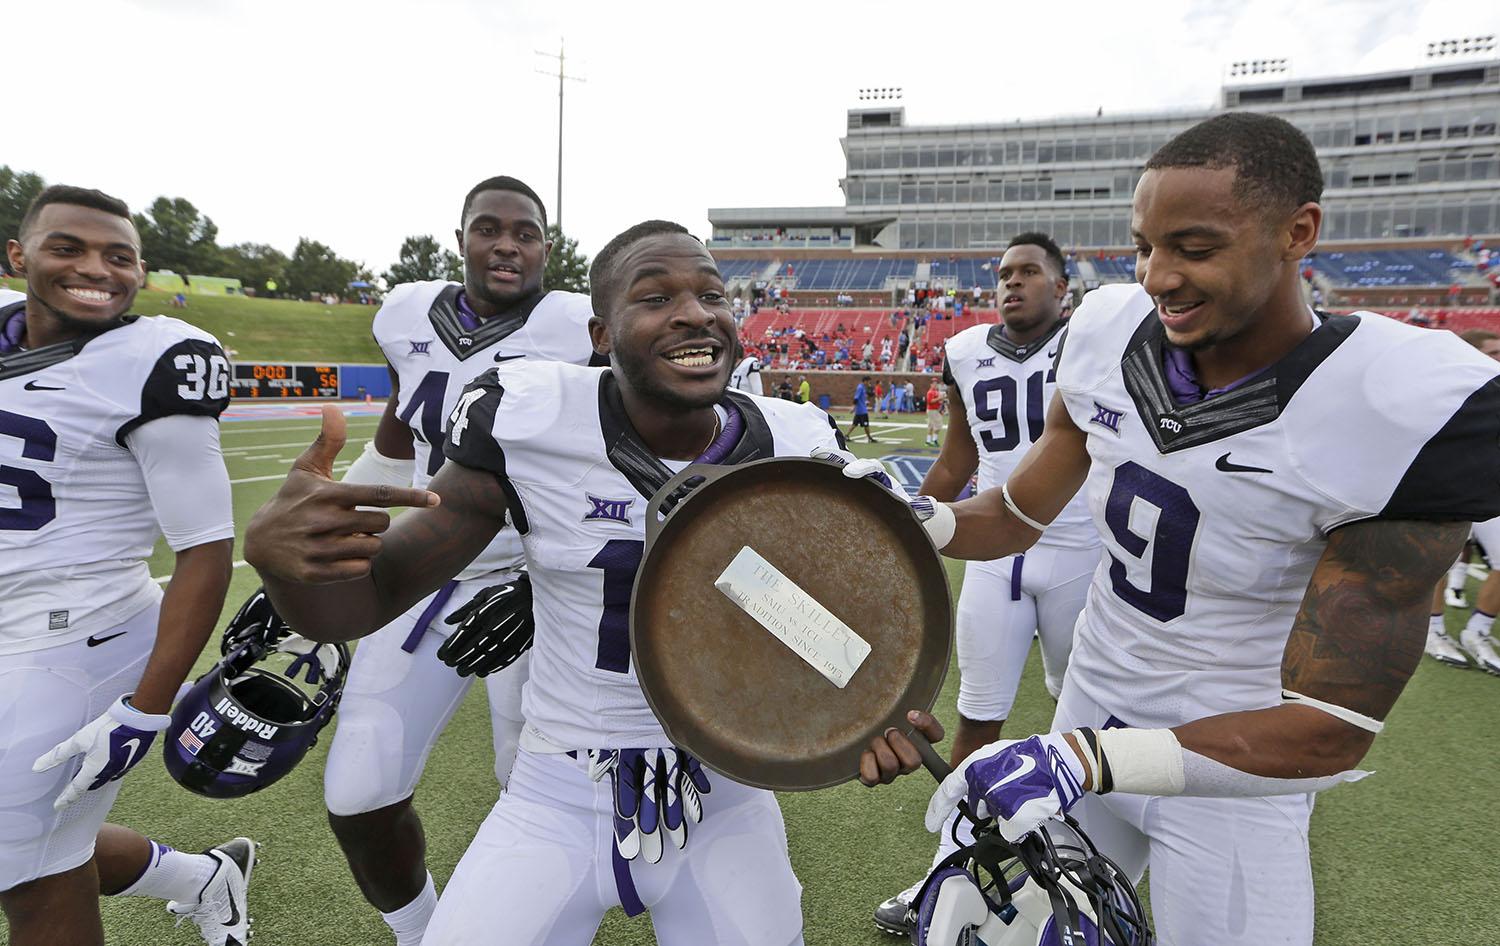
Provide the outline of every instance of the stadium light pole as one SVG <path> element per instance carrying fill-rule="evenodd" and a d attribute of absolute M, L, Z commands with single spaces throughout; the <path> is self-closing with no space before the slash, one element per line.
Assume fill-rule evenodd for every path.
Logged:
<path fill-rule="evenodd" d="M 558 78 L 558 137 L 557 160 L 557 194 L 553 219 L 555 225 L 561 233 L 562 223 L 563 152 L 564 91 L 566 81 L 585 82 L 584 78 L 566 74 L 564 41 L 560 37 L 559 50 L 556 54 L 535 50 L 537 55 L 557 60 L 557 72 L 540 69 L 535 70 L 540 74 Z"/>

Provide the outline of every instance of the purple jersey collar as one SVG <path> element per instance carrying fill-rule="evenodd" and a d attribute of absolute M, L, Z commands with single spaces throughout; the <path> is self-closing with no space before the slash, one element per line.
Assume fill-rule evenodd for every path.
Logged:
<path fill-rule="evenodd" d="M 721 431 L 700 456 L 694 462 L 717 464 L 723 462 L 738 443 L 744 429 L 744 422 L 738 407 L 727 399 L 721 403 L 727 415 Z"/>
<path fill-rule="evenodd" d="M 1257 371 L 1223 386 L 1205 391 L 1198 380 L 1190 355 L 1187 351 L 1168 345 L 1163 345 L 1163 363 L 1165 380 L 1174 399 L 1179 405 L 1196 403 L 1230 391 L 1242 385 L 1261 372 Z"/>
<path fill-rule="evenodd" d="M 0 326 L 0 354 L 7 354 L 21 349 L 26 329 L 26 307 L 22 304 Z"/>

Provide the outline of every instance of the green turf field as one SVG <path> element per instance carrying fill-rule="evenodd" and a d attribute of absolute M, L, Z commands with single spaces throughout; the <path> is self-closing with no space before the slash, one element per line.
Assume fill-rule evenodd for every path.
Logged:
<path fill-rule="evenodd" d="M 141 291 L 131 311 L 145 315 L 165 314 L 180 318 L 215 335 L 237 361 L 262 361 L 384 364 L 384 358 L 369 331 L 376 307 L 344 304 L 329 306 L 319 303 L 238 296 L 189 296 L 187 308 L 178 309 L 171 307 L 172 293 L 161 291 Z M 0 279 L 0 285 L 24 292 L 23 280 Z"/>
<path fill-rule="evenodd" d="M 1494 943 L 1500 940 L 1500 868 L 1492 852 L 1500 845 L 1494 814 L 1498 765 L 1491 745 L 1500 699 L 1500 678 L 1445 668 L 1425 660 L 1365 764 L 1377 776 L 1321 796 L 1313 822 L 1320 946 L 1391 946 Z M 180 848 L 199 849 L 243 833 L 263 844 L 250 895 L 257 944 L 367 945 L 391 942 L 379 916 L 360 899 L 327 826 L 321 800 L 321 768 L 330 741 L 326 736 L 299 769 L 265 792 L 235 802 L 197 798 L 170 782 L 157 754 L 130 774 L 111 818 Z M 915 774 L 891 786 L 869 791 L 855 783 L 817 793 L 782 796 L 792 855 L 803 889 L 808 944 L 892 944 L 869 920 L 874 904 L 910 883 L 928 864 L 933 842 L 920 825 L 932 780 Z M 429 835 L 429 864 L 441 888 L 474 830 L 496 798 L 483 697 L 470 695 L 432 757 L 417 796 Z M 233 480 L 280 474 L 315 432 L 315 421 L 226 422 L 222 441 Z M 158 901 L 112 898 L 101 905 L 110 944 L 188 946 L 201 942 L 191 924 L 177 929 Z M 1009 730 L 1018 735 L 1047 729 L 1052 709 L 1033 653 Z M 613 946 L 655 943 L 646 916 L 629 921 L 616 911 L 607 917 L 596 942 Z M 875 428 L 884 444 L 854 447 L 857 453 L 918 452 L 924 424 L 914 419 L 908 427 Z M 278 484 L 261 480 L 234 485 L 236 520 L 242 526 Z M 236 567 L 224 621 L 258 583 L 250 569 Z M 374 431 L 375 418 L 350 418 L 349 459 Z M 953 725 L 957 676 L 951 671 L 937 710 L 945 724 Z M 159 551 L 152 563 L 154 575 L 170 573 L 170 555 Z M 963 570 L 949 563 L 956 593 Z M 1456 631 L 1461 617 L 1450 611 L 1450 628 Z"/>

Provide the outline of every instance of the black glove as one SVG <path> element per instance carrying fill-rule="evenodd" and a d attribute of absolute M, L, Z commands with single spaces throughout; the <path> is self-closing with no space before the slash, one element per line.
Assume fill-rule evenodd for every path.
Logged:
<path fill-rule="evenodd" d="M 482 677 L 512 664 L 532 646 L 535 627 L 532 612 L 532 594 L 529 576 L 523 572 L 511 582 L 482 589 L 469 602 L 445 619 L 445 623 L 458 627 L 438 649 L 437 656 L 447 665 L 456 669 L 460 676 L 476 675 Z"/>

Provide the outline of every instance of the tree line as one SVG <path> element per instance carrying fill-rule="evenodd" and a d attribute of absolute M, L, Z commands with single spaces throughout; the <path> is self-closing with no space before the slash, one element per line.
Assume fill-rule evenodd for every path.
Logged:
<path fill-rule="evenodd" d="M 350 289 L 353 282 L 375 283 L 374 274 L 362 263 L 345 259 L 324 243 L 303 236 L 289 255 L 268 244 L 248 242 L 220 247 L 217 224 L 186 198 L 161 196 L 132 217 L 141 238 L 143 256 L 152 270 L 169 270 L 177 274 L 235 278 L 256 295 L 301 298 L 313 295 L 358 296 L 360 291 Z M 397 259 L 381 276 L 388 287 L 404 282 L 435 279 L 462 280 L 463 261 L 431 235 L 413 235 L 403 241 Z M 16 237 L 25 208 L 48 185 L 40 175 L 0 165 L 0 242 Z M 554 244 L 543 282 L 547 288 L 587 293 L 588 259 L 577 251 L 576 243 L 553 227 L 548 232 Z M 0 269 L 7 266 L 0 254 Z"/>

